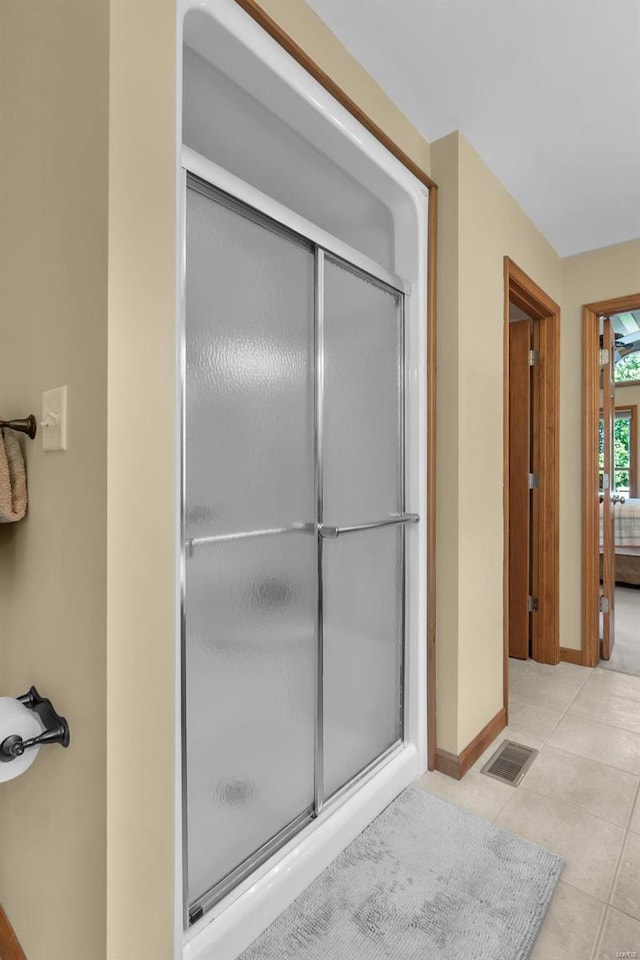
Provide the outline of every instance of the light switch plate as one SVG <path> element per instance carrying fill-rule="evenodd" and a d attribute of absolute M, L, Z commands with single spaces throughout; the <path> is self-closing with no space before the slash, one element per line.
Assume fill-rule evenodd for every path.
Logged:
<path fill-rule="evenodd" d="M 67 385 L 42 392 L 42 416 L 40 426 L 40 434 L 42 438 L 42 447 L 44 452 L 65 451 L 67 447 Z"/>

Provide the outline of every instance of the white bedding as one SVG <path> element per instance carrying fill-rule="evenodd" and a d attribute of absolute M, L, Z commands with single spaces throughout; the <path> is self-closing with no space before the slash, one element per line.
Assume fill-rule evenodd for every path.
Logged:
<path fill-rule="evenodd" d="M 628 555 L 640 555 L 640 499 L 628 499 L 624 503 L 614 502 L 612 506 L 614 521 L 614 540 L 616 553 Z M 603 543 L 603 525 L 602 518 L 603 506 L 601 502 L 600 507 L 600 542 L 601 548 Z"/>

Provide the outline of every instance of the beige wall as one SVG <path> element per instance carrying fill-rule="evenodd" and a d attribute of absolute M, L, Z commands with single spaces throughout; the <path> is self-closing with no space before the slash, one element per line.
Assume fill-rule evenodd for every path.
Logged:
<path fill-rule="evenodd" d="M 173 954 L 174 794 L 175 560 L 178 548 L 175 526 L 177 437 L 175 246 L 175 3 L 113 3 L 110 36 L 108 459 L 107 760 L 108 841 L 107 860 L 107 956 L 112 960 L 164 960 Z"/>
<path fill-rule="evenodd" d="M 574 649 L 581 649 L 582 611 L 581 581 L 582 537 L 581 516 L 582 472 L 582 308 L 584 304 L 640 292 L 640 239 L 567 258 L 562 261 L 563 287 L 561 330 L 560 423 L 560 629 L 561 645 Z"/>
<path fill-rule="evenodd" d="M 432 175 L 438 186 L 437 337 L 437 359 L 436 500 L 437 504 L 436 601 L 437 745 L 452 752 L 457 741 L 458 721 L 458 628 L 459 616 L 458 593 L 459 527 L 458 503 L 459 467 L 458 445 L 459 429 L 458 404 L 459 372 L 457 360 L 459 341 L 458 309 L 459 301 L 459 189 L 458 136 L 452 135 L 431 145 Z"/>
<path fill-rule="evenodd" d="M 33 683 L 69 719 L 71 747 L 46 747 L 25 775 L 0 787 L 0 898 L 30 959 L 90 960 L 104 957 L 106 796 L 105 760 L 106 458 L 108 31 L 108 5 L 77 0 L 4 0 L 0 5 L 1 78 L 0 197 L 0 416 L 40 415 L 41 391 L 67 383 L 69 390 L 69 444 L 67 452 L 43 454 L 40 439 L 25 442 L 30 500 L 28 517 L 20 523 L 0 526 L 0 695 L 20 695 Z"/>
<path fill-rule="evenodd" d="M 455 133 L 431 145 L 433 173 L 440 190 L 439 231 L 449 238 L 457 228 L 457 271 L 452 268 L 450 250 L 440 247 L 438 267 L 439 298 L 438 411 L 439 492 L 437 512 L 438 540 L 438 678 L 439 714 L 438 747 L 458 754 L 502 707 L 503 619 L 503 300 L 503 258 L 507 254 L 555 300 L 561 298 L 561 262 L 559 257 L 462 135 Z M 457 167 L 458 205 L 446 197 L 455 187 L 454 162 Z M 455 702 L 455 717 L 453 705 L 442 702 L 448 697 Z"/>

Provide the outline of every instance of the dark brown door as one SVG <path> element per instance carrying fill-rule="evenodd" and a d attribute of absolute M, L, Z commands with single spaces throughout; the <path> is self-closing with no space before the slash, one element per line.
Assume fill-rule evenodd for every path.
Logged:
<path fill-rule="evenodd" d="M 615 555 L 612 494 L 614 487 L 614 435 L 615 413 L 614 356 L 615 346 L 613 326 L 609 317 L 605 317 L 603 323 L 603 347 L 607 352 L 607 361 L 603 366 L 602 378 L 603 390 L 603 426 L 604 434 L 603 501 L 602 507 L 603 521 L 603 594 L 606 601 L 603 614 L 603 634 L 602 655 L 603 659 L 609 659 L 614 646 L 615 604 Z"/>
<path fill-rule="evenodd" d="M 530 499 L 529 478 L 531 459 L 531 392 L 529 354 L 531 347 L 531 321 L 521 320 L 509 324 L 509 656 L 524 659 L 529 658 L 529 614 L 528 603 L 530 592 Z"/>

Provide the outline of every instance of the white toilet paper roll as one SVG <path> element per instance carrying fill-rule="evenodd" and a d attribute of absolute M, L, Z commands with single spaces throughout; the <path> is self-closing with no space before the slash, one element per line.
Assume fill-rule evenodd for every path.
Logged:
<path fill-rule="evenodd" d="M 43 728 L 38 716 L 16 699 L 8 697 L 0 697 L 0 744 L 10 735 L 20 735 L 24 741 L 40 734 Z M 35 760 L 40 748 L 33 747 L 26 750 L 23 755 L 6 762 L 0 761 L 0 783 L 13 779 L 26 771 Z"/>

